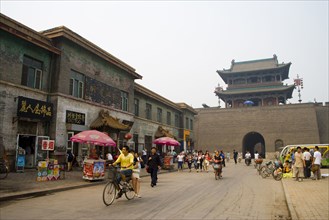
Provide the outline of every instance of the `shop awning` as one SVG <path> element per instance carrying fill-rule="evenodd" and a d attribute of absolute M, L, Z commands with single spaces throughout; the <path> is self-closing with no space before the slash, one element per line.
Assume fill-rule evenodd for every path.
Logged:
<path fill-rule="evenodd" d="M 94 129 L 98 129 L 104 127 L 108 127 L 112 129 L 123 131 L 129 131 L 131 128 L 131 126 L 126 124 L 121 123 L 118 119 L 110 115 L 108 111 L 102 110 L 101 110 L 97 119 L 95 119 L 95 121 L 91 123 L 90 128 Z"/>
<path fill-rule="evenodd" d="M 155 133 L 154 137 L 157 139 L 158 138 L 164 137 L 168 137 L 176 139 L 177 138 L 173 136 L 175 135 L 173 135 L 168 132 L 170 131 L 165 129 L 161 126 L 160 125 Z"/>

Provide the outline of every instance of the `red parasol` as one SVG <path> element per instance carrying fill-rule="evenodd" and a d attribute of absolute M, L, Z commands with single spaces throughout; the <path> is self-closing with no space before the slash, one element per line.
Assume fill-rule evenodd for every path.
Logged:
<path fill-rule="evenodd" d="M 174 146 L 180 146 L 180 143 L 174 139 L 169 137 L 163 137 L 156 139 L 152 142 L 155 144 L 161 145 Z"/>
<path fill-rule="evenodd" d="M 87 131 L 83 131 L 71 137 L 70 140 L 73 142 L 85 143 L 90 144 L 104 146 L 116 146 L 116 143 L 106 134 L 102 132 L 100 132 L 96 130 L 85 130 Z"/>

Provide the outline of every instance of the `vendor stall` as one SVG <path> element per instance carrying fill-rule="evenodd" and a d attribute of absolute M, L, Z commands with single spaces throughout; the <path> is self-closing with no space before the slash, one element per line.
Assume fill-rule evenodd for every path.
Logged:
<path fill-rule="evenodd" d="M 106 161 L 101 159 L 97 160 L 93 159 L 87 159 L 84 161 L 83 170 L 83 179 L 89 180 L 93 180 L 104 179 L 105 175 L 105 163 Z"/>
<path fill-rule="evenodd" d="M 95 180 L 104 179 L 105 177 L 105 160 L 99 159 L 97 155 L 96 156 L 96 151 L 94 147 L 95 145 L 102 146 L 116 146 L 116 143 L 106 134 L 102 132 L 100 132 L 96 130 L 88 130 L 79 133 L 71 137 L 70 140 L 74 142 L 85 143 L 87 143 L 89 147 L 90 152 L 87 157 L 88 158 L 84 160 L 83 167 L 83 179 L 90 180 Z M 91 144 L 92 146 L 89 145 Z"/>

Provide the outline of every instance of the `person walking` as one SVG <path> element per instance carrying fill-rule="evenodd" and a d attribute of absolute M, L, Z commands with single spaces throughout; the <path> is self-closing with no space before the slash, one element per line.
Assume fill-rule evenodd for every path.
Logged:
<path fill-rule="evenodd" d="M 234 148 L 233 152 L 233 156 L 235 164 L 237 164 L 238 153 L 237 150 L 236 152 Z"/>
<path fill-rule="evenodd" d="M 295 180 L 300 182 L 303 181 L 304 175 L 304 171 L 305 163 L 303 155 L 301 149 L 302 148 L 298 146 L 297 148 L 297 152 L 295 152 L 294 157 L 295 161 L 294 168 L 295 175 L 294 175 L 296 179 Z"/>
<path fill-rule="evenodd" d="M 157 177 L 158 169 L 161 169 L 162 164 L 159 156 L 156 152 L 156 147 L 152 147 L 151 149 L 151 153 L 148 157 L 147 166 L 148 164 L 150 175 L 151 173 L 151 187 L 152 187 L 156 186 L 157 182 Z"/>
<path fill-rule="evenodd" d="M 208 151 L 207 150 L 204 156 L 204 169 L 208 174 L 209 170 L 208 171 L 209 167 L 211 159 L 210 155 Z"/>
<path fill-rule="evenodd" d="M 315 149 L 313 157 L 312 165 L 312 169 L 314 177 L 311 179 L 316 180 L 316 179 L 319 180 L 321 179 L 321 173 L 320 168 L 322 157 L 320 151 L 319 153 L 319 149 L 318 146 L 315 146 Z"/>
<path fill-rule="evenodd" d="M 220 154 L 221 158 L 222 156 L 222 163 L 225 168 L 226 166 L 225 159 L 225 155 L 223 151 L 221 149 Z"/>
<path fill-rule="evenodd" d="M 189 172 L 191 172 L 191 168 L 193 160 L 193 157 L 191 153 L 190 152 L 187 156 L 187 159 L 186 159 L 188 166 Z"/>
<path fill-rule="evenodd" d="M 178 172 L 181 171 L 183 171 L 183 166 L 185 154 L 184 156 L 183 152 L 182 152 L 177 156 L 178 168 Z"/>
<path fill-rule="evenodd" d="M 67 171 L 72 171 L 72 163 L 74 159 L 74 154 L 70 151 L 72 150 L 68 150 L 67 153 L 67 168 L 68 166 Z"/>
<path fill-rule="evenodd" d="M 131 154 L 135 155 L 134 156 L 134 167 L 132 173 L 132 182 L 135 193 L 135 197 L 141 198 L 140 193 L 140 177 L 141 165 L 142 159 L 137 152 L 134 152 L 134 150 L 131 150 Z"/>
<path fill-rule="evenodd" d="M 310 178 L 311 176 L 311 172 L 310 168 L 312 163 L 311 160 L 311 155 L 308 148 L 306 147 L 304 147 L 303 157 L 305 161 L 304 173 L 305 177 L 306 178 Z"/>

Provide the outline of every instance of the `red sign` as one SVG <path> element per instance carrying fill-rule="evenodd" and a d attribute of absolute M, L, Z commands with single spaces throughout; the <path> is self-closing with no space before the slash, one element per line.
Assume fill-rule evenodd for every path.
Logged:
<path fill-rule="evenodd" d="M 54 140 L 42 140 L 42 150 L 54 151 L 52 150 L 54 150 L 55 142 Z"/>

